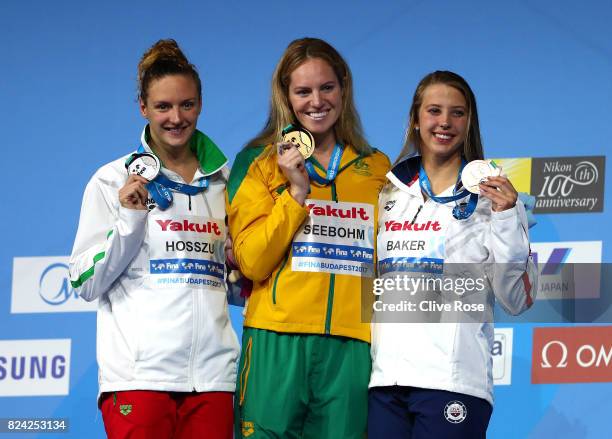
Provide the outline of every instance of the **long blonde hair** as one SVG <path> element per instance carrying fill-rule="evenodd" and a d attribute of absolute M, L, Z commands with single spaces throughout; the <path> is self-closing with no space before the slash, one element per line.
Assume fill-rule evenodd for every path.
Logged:
<path fill-rule="evenodd" d="M 352 75 L 347 63 L 335 49 L 325 41 L 315 38 L 302 38 L 291 42 L 285 51 L 276 67 L 272 77 L 270 109 L 267 121 L 262 131 L 254 138 L 247 143 L 246 147 L 262 146 L 280 141 L 282 131 L 287 125 L 296 123 L 296 119 L 288 99 L 288 93 L 291 73 L 307 60 L 317 58 L 324 60 L 332 67 L 339 81 L 342 91 L 342 109 L 334 127 L 336 139 L 346 145 L 350 145 L 358 152 L 365 155 L 371 154 L 373 150 L 364 137 L 360 119 L 354 104 Z"/>
<path fill-rule="evenodd" d="M 466 80 L 459 75 L 449 71 L 435 71 L 425 76 L 419 83 L 415 91 L 410 109 L 409 118 L 409 125 L 406 134 L 404 144 L 396 163 L 407 155 L 416 151 L 420 151 L 420 135 L 417 129 L 418 122 L 418 113 L 423 100 L 423 96 L 427 87 L 436 84 L 442 84 L 447 85 L 456 89 L 463 95 L 467 105 L 468 121 L 466 136 L 463 142 L 463 149 L 462 154 L 468 162 L 477 159 L 483 159 L 484 155 L 479 126 L 477 108 L 475 96 Z"/>

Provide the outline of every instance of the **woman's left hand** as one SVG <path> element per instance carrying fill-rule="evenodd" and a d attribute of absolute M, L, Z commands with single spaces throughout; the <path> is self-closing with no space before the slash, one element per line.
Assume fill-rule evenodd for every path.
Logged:
<path fill-rule="evenodd" d="M 229 264 L 232 269 L 234 269 L 238 267 L 233 251 L 233 242 L 231 236 L 228 234 L 225 242 L 224 249 L 226 260 Z"/>
<path fill-rule="evenodd" d="M 518 196 L 517 192 L 507 177 L 499 176 L 492 176 L 487 178 L 486 182 L 479 185 L 481 195 L 491 200 L 492 202 L 492 211 L 500 212 L 515 207 Z"/>

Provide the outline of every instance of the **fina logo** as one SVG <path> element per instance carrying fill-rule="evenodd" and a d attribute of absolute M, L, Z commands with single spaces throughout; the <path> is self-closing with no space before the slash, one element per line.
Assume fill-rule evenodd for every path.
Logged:
<path fill-rule="evenodd" d="M 64 304 L 71 298 L 78 299 L 78 294 L 70 285 L 68 267 L 65 263 L 55 263 L 48 266 L 41 274 L 39 282 L 39 295 L 44 302 L 50 305 L 56 306 Z"/>

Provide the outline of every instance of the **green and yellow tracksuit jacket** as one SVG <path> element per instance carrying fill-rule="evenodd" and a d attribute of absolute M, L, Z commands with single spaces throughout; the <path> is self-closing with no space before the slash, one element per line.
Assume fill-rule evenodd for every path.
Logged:
<path fill-rule="evenodd" d="M 227 211 L 236 260 L 242 273 L 253 281 L 253 290 L 246 309 L 244 326 L 286 333 L 326 334 L 370 341 L 369 306 L 362 310 L 362 291 L 371 296 L 372 270 L 364 270 L 365 274 L 359 274 L 354 262 L 344 262 L 322 254 L 334 250 L 339 253 L 353 251 L 360 248 L 350 245 L 352 237 L 370 242 L 375 250 L 375 238 L 378 196 L 390 166 L 389 158 L 378 150 L 367 156 L 360 155 L 350 146 L 345 147 L 338 173 L 333 183 L 325 186 L 311 182 L 310 193 L 303 207 L 291 197 L 287 189 L 288 183 L 278 166 L 276 154 L 270 145 L 266 147 L 247 148 L 237 155 L 227 186 Z M 335 239 L 350 244 L 329 246 L 325 243 Z M 319 257 L 303 258 L 310 250 L 321 252 Z M 296 243 L 297 238 L 306 236 L 312 241 Z M 326 174 L 319 165 L 315 163 L 321 176 Z M 369 254 L 372 263 L 370 269 L 374 267 L 375 255 Z M 310 266 L 304 270 L 299 265 Z M 353 268 L 355 272 L 342 271 Z M 329 238 L 340 235 L 345 238 Z M 358 249 L 357 260 L 361 253 Z"/>

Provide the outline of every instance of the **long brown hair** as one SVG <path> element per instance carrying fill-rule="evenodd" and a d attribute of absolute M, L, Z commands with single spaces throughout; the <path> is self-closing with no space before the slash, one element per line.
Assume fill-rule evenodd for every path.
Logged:
<path fill-rule="evenodd" d="M 261 146 L 280 141 L 282 129 L 288 125 L 296 123 L 296 119 L 288 99 L 288 93 L 291 73 L 308 59 L 318 58 L 323 60 L 331 66 L 339 81 L 342 91 L 342 109 L 334 127 L 336 139 L 346 145 L 351 145 L 358 152 L 365 155 L 372 154 L 372 149 L 364 138 L 360 120 L 354 104 L 352 75 L 347 63 L 337 51 L 329 44 L 321 39 L 313 38 L 302 38 L 291 42 L 285 51 L 276 67 L 272 78 L 270 108 L 267 121 L 262 131 L 254 138 L 247 143 L 246 147 Z"/>
<path fill-rule="evenodd" d="M 404 145 L 396 162 L 400 160 L 407 155 L 416 151 L 420 151 L 420 135 L 417 129 L 419 110 L 423 100 L 423 96 L 427 87 L 436 84 L 443 84 L 457 89 L 464 97 L 466 102 L 468 115 L 468 124 L 466 132 L 466 136 L 463 142 L 463 150 L 462 154 L 468 162 L 477 159 L 483 159 L 484 155 L 479 126 L 477 108 L 475 96 L 466 80 L 459 75 L 449 71 L 435 71 L 425 76 L 419 83 L 415 91 L 410 109 L 409 118 L 409 125 L 406 133 Z"/>
<path fill-rule="evenodd" d="M 172 39 L 163 39 L 158 41 L 144 53 L 138 65 L 138 96 L 145 104 L 147 101 L 149 87 L 152 81 L 166 76 L 180 74 L 190 76 L 194 81 L 197 87 L 199 100 L 201 100 L 202 88 L 200 77 L 195 66 L 190 63 L 179 47 L 176 41 Z"/>

